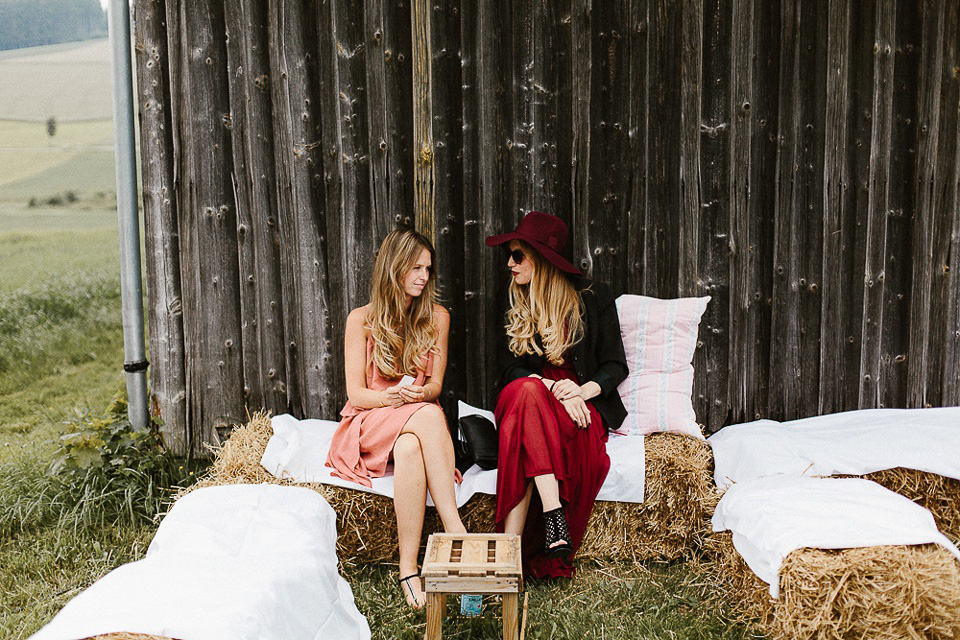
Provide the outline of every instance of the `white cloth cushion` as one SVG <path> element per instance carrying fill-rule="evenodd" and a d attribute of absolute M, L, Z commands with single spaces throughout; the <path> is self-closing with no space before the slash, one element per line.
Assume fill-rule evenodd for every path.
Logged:
<path fill-rule="evenodd" d="M 870 409 L 831 414 L 781 423 L 764 420 L 726 427 L 708 439 L 715 456 L 715 480 L 718 487 L 725 488 L 736 482 L 777 475 L 806 476 L 858 475 L 899 467 L 908 468 L 960 479 L 960 407 L 917 409 Z"/>
<path fill-rule="evenodd" d="M 622 336 L 629 372 L 628 377 L 617 387 L 628 413 L 618 432 L 630 435 L 640 435 L 662 431 L 687 434 L 703 439 L 692 404 L 693 369 L 692 362 L 698 339 L 698 326 L 710 297 L 673 299 L 665 300 L 645 296 L 624 294 L 616 300 Z"/>
<path fill-rule="evenodd" d="M 315 482 L 375 493 L 393 498 L 394 489 L 392 465 L 388 465 L 385 477 L 372 479 L 371 489 L 331 475 L 331 468 L 324 466 L 333 434 L 337 427 L 337 422 L 313 419 L 299 420 L 287 414 L 271 418 L 274 431 L 261 460 L 262 466 L 276 478 L 288 478 L 296 482 L 306 483 Z M 645 455 L 643 438 L 623 437 L 612 433 L 606 447 L 611 460 L 611 468 L 596 500 L 642 503 L 644 495 Z M 474 464 L 463 475 L 463 482 L 455 487 L 457 506 L 462 506 L 476 493 L 496 495 L 497 470 L 483 470 Z M 476 413 L 484 414 L 496 423 L 491 413 L 470 406 L 463 403 L 461 416 Z M 428 493 L 428 504 L 434 504 Z"/>
<path fill-rule="evenodd" d="M 714 532 L 732 530 L 734 546 L 755 574 L 770 585 L 770 595 L 776 599 L 779 595 L 779 570 L 788 553 L 802 548 L 839 549 L 889 545 L 940 544 L 960 559 L 960 551 L 938 530 L 930 511 L 871 481 L 855 478 L 798 478 L 778 476 L 734 484 L 722 497 L 712 519 Z"/>
<path fill-rule="evenodd" d="M 357 609 L 349 584 L 339 575 L 336 553 L 336 515 L 320 494 L 306 488 L 263 485 L 230 485 L 200 489 L 179 499 L 161 523 L 144 559 L 117 568 L 69 602 L 51 622 L 33 636 L 30 640 L 70 640 L 114 632 L 127 632 L 174 637 L 184 640 L 319 640 L 329 638 L 367 640 L 372 636 L 366 620 Z"/>

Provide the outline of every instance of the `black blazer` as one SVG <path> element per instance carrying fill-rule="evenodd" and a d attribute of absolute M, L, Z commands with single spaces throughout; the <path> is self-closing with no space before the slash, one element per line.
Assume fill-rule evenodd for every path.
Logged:
<path fill-rule="evenodd" d="M 584 312 L 584 336 L 572 349 L 573 363 L 580 385 L 592 380 L 600 386 L 601 394 L 591 400 L 601 415 L 608 430 L 614 430 L 620 427 L 627 414 L 616 387 L 628 376 L 628 371 L 615 301 L 610 288 L 604 283 L 591 281 L 584 278 L 570 278 L 583 300 Z M 500 378 L 500 389 L 515 379 L 535 373 L 541 376 L 545 357 L 532 354 L 517 356 L 510 352 L 508 345 L 509 340 L 505 334 L 501 340 L 500 355 L 502 366 Z"/>

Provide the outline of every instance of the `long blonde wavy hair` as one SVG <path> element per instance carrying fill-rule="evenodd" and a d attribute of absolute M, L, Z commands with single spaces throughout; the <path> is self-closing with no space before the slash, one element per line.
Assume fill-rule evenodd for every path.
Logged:
<path fill-rule="evenodd" d="M 582 339 L 584 331 L 582 298 L 573 285 L 559 269 L 526 243 L 518 241 L 527 259 L 532 260 L 534 268 L 530 283 L 520 286 L 513 280 L 509 287 L 510 307 L 506 314 L 506 332 L 509 338 L 509 350 L 516 355 L 533 354 L 544 355 L 550 363 L 558 365 L 563 361 L 563 355 Z M 540 335 L 543 345 L 542 349 L 535 339 L 536 334 Z"/>
<path fill-rule="evenodd" d="M 407 375 L 415 376 L 418 368 L 424 368 L 426 354 L 435 350 L 439 334 L 434 317 L 434 307 L 438 296 L 432 272 L 420 296 L 413 298 L 408 309 L 406 305 L 403 280 L 416 263 L 423 250 L 428 250 L 431 258 L 431 271 L 435 266 L 435 251 L 433 245 L 425 236 L 409 228 L 400 228 L 389 233 L 381 244 L 375 263 L 369 305 L 365 323 L 374 339 L 372 361 L 383 378 L 393 379 Z"/>

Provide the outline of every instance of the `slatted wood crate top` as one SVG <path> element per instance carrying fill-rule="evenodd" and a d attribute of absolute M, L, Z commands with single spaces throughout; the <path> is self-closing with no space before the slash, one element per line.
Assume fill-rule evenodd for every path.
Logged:
<path fill-rule="evenodd" d="M 522 571 L 521 566 L 520 537 L 512 534 L 434 534 L 429 537 L 422 573 L 427 591 L 495 593 L 500 592 L 517 592 L 520 588 Z"/>

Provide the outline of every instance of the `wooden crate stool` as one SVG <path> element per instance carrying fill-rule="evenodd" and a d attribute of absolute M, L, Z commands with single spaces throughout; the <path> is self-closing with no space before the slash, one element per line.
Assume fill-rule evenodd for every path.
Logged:
<path fill-rule="evenodd" d="M 425 640 L 440 640 L 447 594 L 497 594 L 502 596 L 503 640 L 516 640 L 518 631 L 518 599 L 522 584 L 520 536 L 512 534 L 432 534 L 429 539 L 421 573 L 427 598 L 426 608 L 427 620 Z"/>

